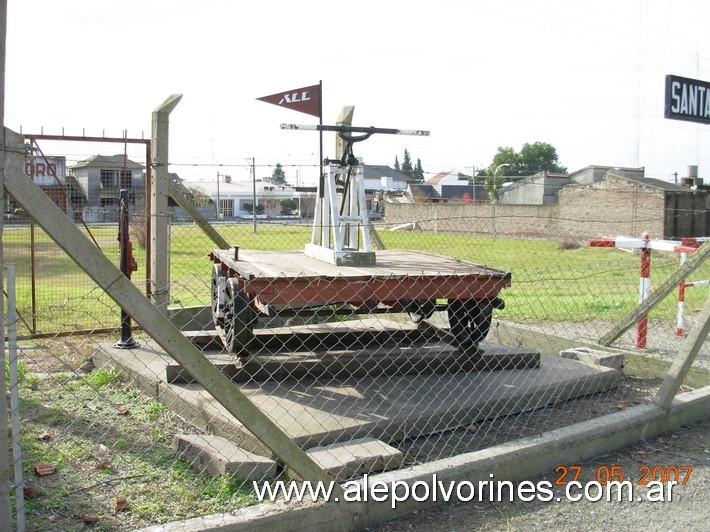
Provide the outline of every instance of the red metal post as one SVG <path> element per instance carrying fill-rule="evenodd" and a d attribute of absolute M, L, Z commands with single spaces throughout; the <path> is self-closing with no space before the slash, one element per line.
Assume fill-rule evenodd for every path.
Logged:
<path fill-rule="evenodd" d="M 646 247 L 641 250 L 641 257 L 639 303 L 642 303 L 650 295 L 650 280 L 651 258 L 651 250 L 648 245 L 649 237 L 645 232 L 642 236 Z M 637 324 L 637 336 L 636 345 L 637 349 L 646 349 L 648 319 L 646 315 L 642 315 Z"/>
<path fill-rule="evenodd" d="M 684 322 L 684 297 L 686 284 L 685 279 L 682 279 L 679 284 L 678 297 L 678 304 L 677 325 L 676 336 L 681 336 L 683 332 Z M 684 252 L 680 252 L 680 262 L 682 266 L 686 261 L 687 254 Z"/>

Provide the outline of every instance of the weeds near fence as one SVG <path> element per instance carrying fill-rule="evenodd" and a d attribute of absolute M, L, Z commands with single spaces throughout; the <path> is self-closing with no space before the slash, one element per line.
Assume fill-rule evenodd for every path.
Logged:
<path fill-rule="evenodd" d="M 26 479 L 25 489 L 27 524 L 29 530 L 83 530 L 94 521 L 99 530 L 132 529 L 179 518 L 185 518 L 253 504 L 256 499 L 240 479 L 229 476 L 215 477 L 193 472 L 186 461 L 177 456 L 173 447 L 173 434 L 186 428 L 185 423 L 161 403 L 122 383 L 115 368 L 106 367 L 83 374 L 72 372 L 52 373 L 41 379 L 22 379 L 20 410 L 23 414 L 22 446 L 24 471 L 34 471 L 37 464 L 49 464 L 54 472 L 46 476 L 32 475 Z M 156 485 L 160 485 L 160 495 L 156 497 Z"/>

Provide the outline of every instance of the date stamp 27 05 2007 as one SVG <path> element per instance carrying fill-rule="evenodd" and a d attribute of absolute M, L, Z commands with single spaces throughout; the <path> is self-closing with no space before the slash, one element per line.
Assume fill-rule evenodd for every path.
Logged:
<path fill-rule="evenodd" d="M 597 467 L 593 472 L 596 482 L 603 484 L 611 482 L 619 482 L 630 481 L 642 486 L 647 486 L 652 482 L 658 482 L 665 483 L 672 482 L 678 485 L 686 485 L 691 477 L 693 466 L 687 465 L 658 465 L 652 466 L 644 465 L 640 466 L 631 474 L 619 465 L 613 465 L 607 466 L 603 465 Z M 578 482 L 583 472 L 583 466 L 575 465 L 561 465 L 554 470 L 557 475 L 554 485 L 566 485 L 571 482 Z"/>

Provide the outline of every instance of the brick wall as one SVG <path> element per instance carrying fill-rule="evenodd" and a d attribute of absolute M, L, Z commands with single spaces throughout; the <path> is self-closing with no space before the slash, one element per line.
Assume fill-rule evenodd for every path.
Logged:
<path fill-rule="evenodd" d="M 436 203 L 416 203 L 412 204 L 387 204 L 385 211 L 386 215 L 385 220 L 389 227 L 416 221 L 418 229 L 424 232 L 440 233 L 470 233 L 501 236 L 532 237 L 543 237 L 552 231 L 556 231 L 558 222 L 557 205 L 511 205 L 480 203 L 475 205 L 451 203 L 444 204 Z"/>
<path fill-rule="evenodd" d="M 663 192 L 637 187 L 617 187 L 608 181 L 602 181 L 590 187 L 568 187 L 560 191 L 559 198 L 560 232 L 567 234 L 579 234 L 581 238 L 591 238 L 604 235 L 622 235 L 635 236 L 647 231 L 651 238 L 663 238 L 666 212 Z"/>
<path fill-rule="evenodd" d="M 666 238 L 690 236 L 706 236 L 710 234 L 707 193 L 671 193 L 641 184 L 632 186 L 613 179 L 608 179 L 592 186 L 567 186 L 560 191 L 558 205 L 512 205 L 480 203 L 475 205 L 427 203 L 403 204 L 387 204 L 385 221 L 389 227 L 416 221 L 419 229 L 425 232 L 466 233 L 524 238 L 575 239 L 579 240 L 616 235 L 639 236 L 645 231 L 652 238 Z"/>

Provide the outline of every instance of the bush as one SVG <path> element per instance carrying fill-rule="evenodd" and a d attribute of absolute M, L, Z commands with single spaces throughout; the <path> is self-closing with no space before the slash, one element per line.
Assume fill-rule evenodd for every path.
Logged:
<path fill-rule="evenodd" d="M 578 249 L 582 247 L 582 246 L 579 242 L 574 240 L 567 239 L 559 242 L 558 247 L 559 250 L 569 250 Z"/>

